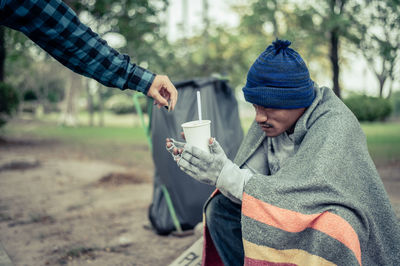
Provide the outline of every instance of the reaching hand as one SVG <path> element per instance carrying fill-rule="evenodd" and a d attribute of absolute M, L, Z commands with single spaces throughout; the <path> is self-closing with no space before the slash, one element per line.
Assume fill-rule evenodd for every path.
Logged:
<path fill-rule="evenodd" d="M 170 110 L 174 110 L 175 105 L 177 101 L 178 95 L 178 93 L 175 87 L 171 82 L 167 76 L 161 75 L 156 75 L 156 76 L 148 91 L 147 95 L 153 98 L 158 106 L 159 108 L 163 106 L 168 106 L 169 111 Z"/>
<path fill-rule="evenodd" d="M 214 138 L 209 146 L 210 148 L 210 154 L 196 147 L 186 144 L 183 149 L 178 159 L 178 165 L 180 169 L 197 180 L 203 183 L 209 184 L 215 186 L 218 178 L 222 170 L 226 163 L 230 161 L 225 154 L 222 148 L 216 140 Z"/>

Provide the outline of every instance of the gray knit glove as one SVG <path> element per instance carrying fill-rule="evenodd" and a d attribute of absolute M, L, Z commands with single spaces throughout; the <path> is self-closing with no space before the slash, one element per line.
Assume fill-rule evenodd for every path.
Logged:
<path fill-rule="evenodd" d="M 172 144 L 170 148 L 166 147 L 167 151 L 171 154 L 175 161 L 176 161 L 181 158 L 181 155 L 179 154 L 175 155 L 174 152 L 174 148 L 176 148 L 178 150 L 183 150 L 186 143 L 177 141 L 171 138 L 170 137 L 171 142 L 170 143 Z"/>
<path fill-rule="evenodd" d="M 200 182 L 215 186 L 227 197 L 236 203 L 240 204 L 242 199 L 243 189 L 247 182 L 254 174 L 248 169 L 241 169 L 229 159 L 228 159 L 219 143 L 214 139 L 212 144 L 210 146 L 210 154 L 200 149 L 187 144 L 170 139 L 171 147 L 167 148 L 182 171 L 189 175 Z M 180 153 L 174 154 L 174 148 L 184 152 Z"/>
<path fill-rule="evenodd" d="M 178 161 L 178 165 L 180 169 L 200 182 L 215 186 L 218 178 L 224 166 L 230 161 L 225 154 L 222 148 L 216 140 L 214 139 L 212 144 L 209 145 L 210 149 L 210 154 L 196 147 L 192 146 L 188 144 L 185 144 L 183 152 L 180 159 Z"/>

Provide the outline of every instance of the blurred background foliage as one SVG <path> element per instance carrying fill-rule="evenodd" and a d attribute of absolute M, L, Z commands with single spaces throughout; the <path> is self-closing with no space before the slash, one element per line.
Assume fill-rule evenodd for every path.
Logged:
<path fill-rule="evenodd" d="M 239 18 L 239 24 L 234 26 L 217 24 L 209 14 L 209 9 L 213 2 L 202 0 L 202 24 L 194 30 L 187 27 L 187 16 L 182 15 L 179 38 L 168 38 L 168 17 L 178 15 L 169 9 L 171 3 L 167 0 L 65 0 L 75 11 L 83 21 L 118 50 L 129 55 L 132 61 L 156 73 L 168 75 L 173 82 L 199 77 L 216 76 L 229 80 L 230 86 L 239 92 L 245 81 L 248 69 L 258 55 L 276 38 L 291 40 L 293 48 L 301 54 L 307 63 L 312 77 L 318 84 L 330 79 L 329 85 L 344 101 L 361 121 L 380 121 L 399 116 L 400 102 L 399 50 L 400 42 L 400 0 L 322 0 L 317 2 L 302 0 L 239 0 L 229 1 L 230 8 Z M 0 27 L 0 81 L 4 83 L 0 87 L 2 91 L 14 88 L 17 101 L 2 100 L 1 112 L 9 116 L 12 109 L 22 113 L 27 112 L 37 115 L 55 112 L 60 114 L 60 123 L 67 125 L 77 125 L 76 115 L 85 109 L 89 115 L 89 124 L 94 125 L 93 114 L 108 111 L 120 114 L 136 112 L 131 99 L 134 92 L 105 88 L 96 82 L 72 73 L 51 58 L 23 35 L 7 28 Z M 363 58 L 377 82 L 374 95 L 356 95 L 349 86 L 343 87 L 342 76 L 344 66 L 353 67 L 350 58 Z M 187 8 L 190 2 L 182 0 L 181 5 Z M 141 102 L 142 110 L 146 111 L 144 98 Z M 0 92 L 1 97 L 6 97 L 4 92 Z"/>

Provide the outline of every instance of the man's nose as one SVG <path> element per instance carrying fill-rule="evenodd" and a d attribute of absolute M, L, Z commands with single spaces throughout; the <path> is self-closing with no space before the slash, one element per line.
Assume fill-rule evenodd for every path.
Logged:
<path fill-rule="evenodd" d="M 260 123 L 265 122 L 268 120 L 267 114 L 263 112 L 259 112 L 261 111 L 256 110 L 256 116 L 255 118 L 256 122 Z"/>

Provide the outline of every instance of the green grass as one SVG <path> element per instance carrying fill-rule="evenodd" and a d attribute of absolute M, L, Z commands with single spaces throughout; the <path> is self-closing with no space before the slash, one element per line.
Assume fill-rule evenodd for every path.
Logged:
<path fill-rule="evenodd" d="M 42 144 L 43 149 L 52 150 L 61 156 L 72 158 L 85 158 L 106 161 L 121 164 L 128 166 L 139 165 L 145 165 L 149 167 L 152 166 L 151 153 L 145 131 L 140 125 L 134 126 L 120 125 L 116 126 L 98 127 L 81 126 L 73 127 L 68 127 L 60 126 L 50 118 L 47 121 L 45 117 L 39 120 L 30 118 L 20 118 L 10 121 L 5 127 L 0 130 L 0 138 L 25 140 L 29 143 L 37 143 Z"/>
<path fill-rule="evenodd" d="M 375 162 L 384 163 L 382 162 L 400 161 L 400 123 L 363 123 L 361 126 L 366 135 L 368 148 L 371 155 Z"/>
<path fill-rule="evenodd" d="M 9 136 L 24 137 L 28 136 L 36 138 L 44 138 L 55 139 L 63 141 L 72 141 L 77 142 L 82 141 L 86 143 L 113 142 L 136 144 L 142 143 L 147 144 L 147 138 L 144 130 L 140 123 L 136 123 L 139 125 L 134 126 L 122 122 L 115 126 L 111 126 L 101 127 L 97 126 L 91 127 L 86 125 L 73 127 L 59 126 L 55 121 L 52 116 L 42 118 L 39 120 L 26 119 L 13 121 L 7 124 L 3 130 L 3 135 Z M 107 120 L 117 120 L 119 118 L 111 117 Z M 106 125 L 110 123 L 107 122 Z"/>
<path fill-rule="evenodd" d="M 74 127 L 65 127 L 53 125 L 42 125 L 42 126 L 33 128 L 29 128 L 26 132 L 34 135 L 39 137 L 48 138 L 55 138 L 63 140 L 72 140 L 77 141 L 81 140 L 87 142 L 115 141 L 134 144 L 139 143 L 146 143 L 146 137 L 143 129 L 139 127 L 125 128 L 127 127 L 90 127 L 86 126 Z"/>
<path fill-rule="evenodd" d="M 23 138 L 55 139 L 78 146 L 83 144 L 92 149 L 93 153 L 97 151 L 102 151 L 106 145 L 115 150 L 117 147 L 138 145 L 148 148 L 148 141 L 144 129 L 140 126 L 140 122 L 136 121 L 136 126 L 132 126 L 133 117 L 120 117 L 107 115 L 107 120 L 121 121 L 117 126 L 97 127 L 80 126 L 78 127 L 67 127 L 57 126 L 54 119 L 44 117 L 40 121 L 27 119 L 14 121 L 7 124 L 0 135 L 11 136 Z M 361 126 L 367 137 L 367 141 L 369 152 L 376 163 L 385 163 L 395 161 L 400 161 L 400 123 L 362 123 Z M 241 121 L 244 130 L 246 133 L 253 119 L 245 119 Z M 139 152 L 136 156 L 133 152 L 130 156 L 137 160 L 143 156 Z M 106 119 L 106 125 L 109 124 Z"/>

